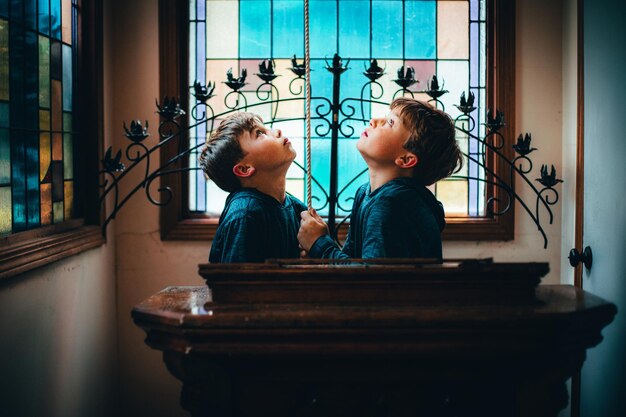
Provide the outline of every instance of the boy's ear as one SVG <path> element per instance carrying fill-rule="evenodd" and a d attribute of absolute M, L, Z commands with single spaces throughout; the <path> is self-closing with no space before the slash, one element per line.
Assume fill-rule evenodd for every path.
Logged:
<path fill-rule="evenodd" d="M 252 166 L 247 164 L 237 163 L 233 168 L 233 172 L 235 176 L 242 178 L 247 178 L 251 176 L 255 173 L 255 168 Z"/>
<path fill-rule="evenodd" d="M 415 166 L 419 161 L 418 157 L 415 154 L 411 153 L 407 153 L 400 156 L 395 160 L 395 164 L 401 168 L 411 168 Z"/>

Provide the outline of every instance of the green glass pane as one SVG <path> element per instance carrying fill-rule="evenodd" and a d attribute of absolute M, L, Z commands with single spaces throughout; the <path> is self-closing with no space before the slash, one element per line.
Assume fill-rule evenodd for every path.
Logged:
<path fill-rule="evenodd" d="M 72 118 L 72 114 L 70 113 L 64 112 L 63 115 L 63 131 L 67 132 L 71 132 L 73 131 Z"/>
<path fill-rule="evenodd" d="M 11 186 L 6 186 L 4 187 L 0 187 L 0 234 L 9 234 L 12 230 L 12 213 L 11 190 Z"/>
<path fill-rule="evenodd" d="M 10 149 L 9 132 L 7 129 L 0 129 L 0 185 L 5 185 L 10 184 L 11 180 Z"/>
<path fill-rule="evenodd" d="M 63 168 L 64 175 L 64 179 L 73 179 L 73 157 L 72 134 L 64 134 L 63 139 L 63 162 L 64 170 Z"/>
<path fill-rule="evenodd" d="M 59 201 L 61 202 L 54 202 L 53 205 L 53 222 L 56 223 L 62 222 L 64 219 L 64 205 L 63 201 Z"/>
<path fill-rule="evenodd" d="M 41 107 L 48 108 L 50 107 L 50 43 L 49 38 L 40 35 L 39 38 L 39 103 Z"/>
<path fill-rule="evenodd" d="M 9 22 L 3 19 L 0 19 L 0 100 L 9 100 L 10 97 L 9 90 Z"/>

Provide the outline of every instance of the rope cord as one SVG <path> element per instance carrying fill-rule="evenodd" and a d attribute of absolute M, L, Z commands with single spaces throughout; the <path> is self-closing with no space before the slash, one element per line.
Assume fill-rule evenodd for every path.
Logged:
<path fill-rule="evenodd" d="M 304 0 L 305 40 L 305 56 L 304 60 L 305 68 L 305 73 L 306 95 L 305 100 L 306 140 L 306 186 L 307 190 L 306 203 L 310 211 L 312 208 L 312 188 L 311 165 L 311 118 L 310 114 L 311 106 L 310 66 L 310 57 L 309 22 L 309 0 Z"/>

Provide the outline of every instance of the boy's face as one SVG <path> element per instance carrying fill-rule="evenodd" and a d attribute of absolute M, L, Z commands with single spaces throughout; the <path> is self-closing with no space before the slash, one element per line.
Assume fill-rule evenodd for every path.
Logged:
<path fill-rule="evenodd" d="M 396 159 L 409 152 L 403 146 L 410 136 L 410 132 L 404 124 L 394 108 L 385 118 L 375 118 L 371 119 L 369 126 L 365 129 L 357 143 L 357 148 L 360 152 L 368 165 L 373 162 L 379 165 L 384 165 L 395 164 Z"/>
<path fill-rule="evenodd" d="M 285 166 L 289 166 L 295 158 L 296 154 L 289 139 L 282 136 L 280 129 L 270 129 L 261 124 L 257 124 L 251 131 L 244 132 L 239 139 L 240 145 L 245 155 L 240 162 L 251 165 L 257 170 L 271 170 Z"/>

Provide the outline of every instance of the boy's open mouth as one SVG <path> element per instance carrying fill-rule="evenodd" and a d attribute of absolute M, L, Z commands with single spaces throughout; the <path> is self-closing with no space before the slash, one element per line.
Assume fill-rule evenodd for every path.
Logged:
<path fill-rule="evenodd" d="M 362 136 L 368 137 L 368 135 L 367 131 L 364 130 L 362 134 Z"/>
<path fill-rule="evenodd" d="M 287 138 L 285 138 L 284 141 L 283 145 L 285 146 L 286 145 L 290 143 L 289 139 Z"/>

